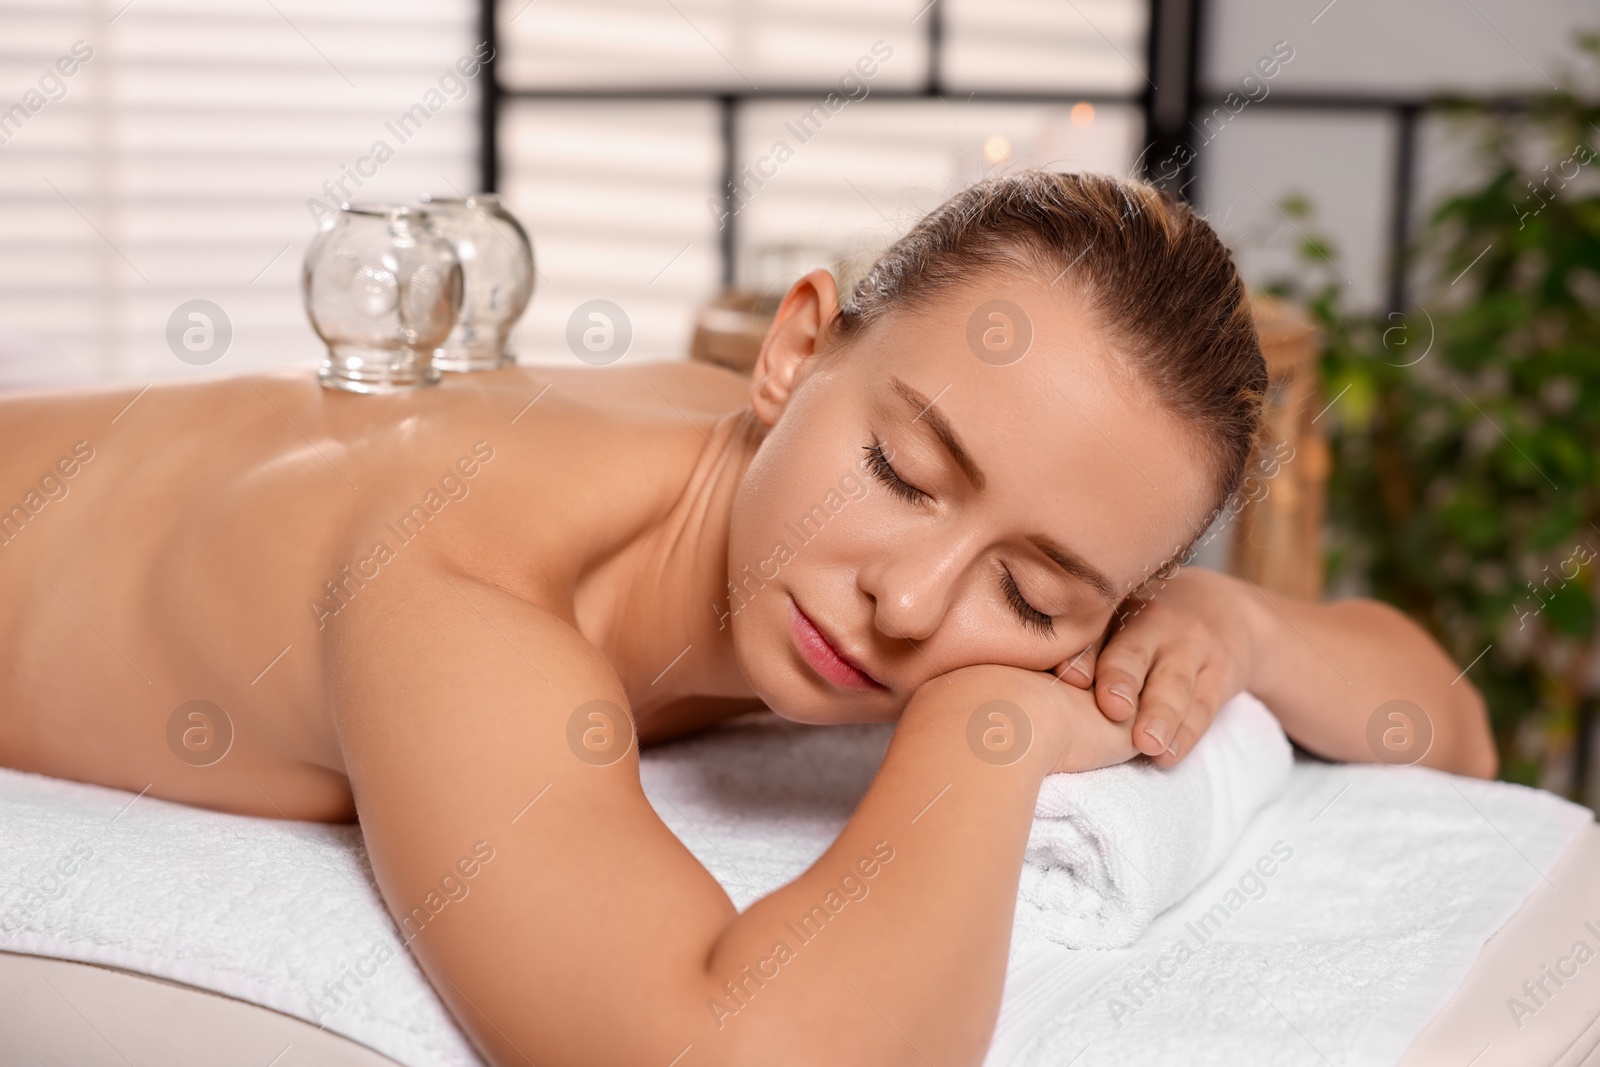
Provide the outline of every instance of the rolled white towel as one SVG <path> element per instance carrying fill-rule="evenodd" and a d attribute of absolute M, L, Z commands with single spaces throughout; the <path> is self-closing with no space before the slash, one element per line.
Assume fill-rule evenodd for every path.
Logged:
<path fill-rule="evenodd" d="M 1218 868 L 1257 811 L 1284 791 L 1292 764 L 1291 747 L 1275 717 L 1250 693 L 1242 693 L 1225 703 L 1190 755 L 1171 770 L 1158 769 L 1146 757 L 1094 771 L 1047 776 L 1041 786 L 1019 886 L 1018 922 L 1068 948 L 1120 948 L 1132 943 L 1158 914 L 1183 898 Z"/>

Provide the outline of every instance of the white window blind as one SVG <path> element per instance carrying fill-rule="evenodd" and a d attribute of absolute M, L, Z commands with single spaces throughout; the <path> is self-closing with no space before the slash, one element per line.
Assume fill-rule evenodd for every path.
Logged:
<path fill-rule="evenodd" d="M 1084 93 L 1142 92 L 1145 87 L 1146 39 L 1149 17 L 1149 0 L 939 0 L 947 6 L 945 16 L 944 78 L 954 96 L 975 89 L 1055 90 Z"/>
<path fill-rule="evenodd" d="M 532 303 L 512 335 L 512 347 L 524 362 L 575 363 L 565 341 L 568 318 L 581 303 L 604 298 L 619 305 L 630 320 L 633 336 L 624 360 L 683 358 L 687 352 L 694 308 L 715 288 L 721 274 L 716 225 L 705 201 L 716 193 L 721 167 L 717 105 L 707 101 L 547 101 L 514 102 L 501 122 L 502 182 L 506 202 L 530 232 L 538 271 Z"/>
<path fill-rule="evenodd" d="M 0 13 L 0 386 L 97 379 L 130 381 L 239 371 L 319 358 L 322 350 L 303 313 L 299 288 L 300 258 L 316 227 L 307 200 L 399 199 L 475 188 L 479 89 L 474 79 L 446 75 L 475 48 L 476 5 L 467 0 L 365 0 L 334 5 L 305 0 L 13 0 Z M 167 320 L 177 306 L 191 299 L 210 299 L 228 314 L 234 335 L 228 353 L 211 366 L 194 367 L 177 359 L 166 345 Z M 93 55 L 59 83 L 44 77 L 77 41 Z M 39 90 L 43 105 L 29 112 L 29 90 Z M 373 150 L 380 141 L 393 153 L 381 164 Z M 359 188 L 349 175 L 356 167 L 369 172 Z"/>
<path fill-rule="evenodd" d="M 502 79 L 506 84 L 532 88 L 593 89 L 682 87 L 739 91 L 830 84 L 876 39 L 887 40 L 904 61 L 885 73 L 885 82 L 901 86 L 920 85 L 926 61 L 926 17 L 915 19 L 925 0 L 650 0 L 518 0 L 502 0 L 500 7 L 503 54 Z"/>
<path fill-rule="evenodd" d="M 523 360 L 571 362 L 565 339 L 568 317 L 588 299 L 609 299 L 624 308 L 634 329 L 626 360 L 684 358 L 697 307 L 722 284 L 722 94 L 786 93 L 778 98 L 740 101 L 734 115 L 735 277 L 747 287 L 771 283 L 755 265 L 782 259 L 793 270 L 888 243 L 924 212 L 973 179 L 1026 165 L 1127 172 L 1143 125 L 1136 107 L 1103 99 L 1136 96 L 1144 84 L 1146 0 L 942 0 L 941 98 L 914 97 L 929 81 L 928 0 L 593 0 L 500 0 L 501 81 L 530 95 L 508 99 L 500 127 L 503 190 L 535 242 L 540 274 L 532 306 L 513 338 Z M 1061 95 L 1059 101 L 969 102 L 972 92 Z M 650 99 L 651 90 L 670 90 L 674 99 Z M 830 90 L 849 100 L 827 105 Z"/>
<path fill-rule="evenodd" d="M 1135 107 L 1085 104 L 1050 105 L 966 103 L 958 99 L 877 101 L 870 98 L 843 109 L 804 145 L 792 133 L 807 102 L 764 102 L 748 106 L 739 128 L 739 161 L 755 164 L 779 140 L 794 144 L 794 155 L 764 187 L 751 187 L 737 217 L 739 278 L 747 285 L 758 285 L 757 263 L 768 250 L 797 243 L 842 256 L 864 256 L 870 259 L 946 198 L 974 181 L 1028 167 L 1125 173 L 1136 151 L 1143 120 Z"/>

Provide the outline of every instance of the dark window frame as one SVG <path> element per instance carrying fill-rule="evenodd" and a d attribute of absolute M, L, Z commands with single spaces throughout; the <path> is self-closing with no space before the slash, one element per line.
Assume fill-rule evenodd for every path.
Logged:
<path fill-rule="evenodd" d="M 1141 158 L 1147 178 L 1173 157 L 1190 159 L 1168 187 L 1185 200 L 1200 174 L 1189 137 L 1197 116 L 1223 104 L 1225 94 L 1202 91 L 1200 72 L 1206 22 L 1205 0 L 1149 0 L 1145 89 L 1136 93 L 1028 91 L 979 91 L 961 98 L 962 102 L 1064 105 L 1084 101 L 1097 105 L 1136 105 L 1143 115 L 1146 148 Z M 597 89 L 534 89 L 506 87 L 498 78 L 498 0 L 479 0 L 478 36 L 491 49 L 482 74 L 479 116 L 479 186 L 485 192 L 499 191 L 502 169 L 498 125 L 508 100 L 645 100 L 666 99 L 715 101 L 720 109 L 722 191 L 727 208 L 720 246 L 723 284 L 734 284 L 737 242 L 735 192 L 738 112 L 743 105 L 753 101 L 808 99 L 827 94 L 829 87 L 740 90 L 684 87 Z M 1416 204 L 1416 158 L 1420 119 L 1439 104 L 1428 97 L 1350 92 L 1297 92 L 1280 89 L 1253 106 L 1276 111 L 1349 112 L 1388 115 L 1395 120 L 1396 149 L 1390 177 L 1392 199 L 1387 238 L 1386 310 L 1401 313 L 1408 305 L 1407 272 Z M 877 99 L 934 100 L 944 97 L 941 64 L 944 29 L 941 0 L 934 0 L 925 11 L 929 61 L 921 87 L 874 90 Z M 1496 98 L 1485 102 L 1504 109 L 1526 107 L 1526 99 Z"/>

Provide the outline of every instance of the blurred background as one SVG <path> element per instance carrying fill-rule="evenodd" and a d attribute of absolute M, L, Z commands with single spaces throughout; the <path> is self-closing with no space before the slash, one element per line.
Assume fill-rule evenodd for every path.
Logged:
<path fill-rule="evenodd" d="M 1310 561 L 1305 591 L 1380 595 L 1424 621 L 1491 698 L 1506 774 L 1595 803 L 1596 583 L 1600 553 L 1600 135 L 1592 0 L 722 0 L 5 0 L 0 22 L 0 388 L 237 374 L 322 357 L 301 305 L 301 258 L 319 220 L 342 202 L 498 191 L 532 236 L 538 269 L 533 301 L 512 339 L 523 363 L 569 363 L 568 318 L 587 300 L 612 300 L 632 322 L 626 362 L 681 359 L 729 322 L 816 264 L 849 273 L 955 189 L 983 176 L 1033 165 L 1144 176 L 1196 204 L 1233 247 L 1253 288 L 1280 298 L 1271 322 L 1300 367 L 1283 433 L 1306 459 L 1261 474 L 1295 516 L 1292 549 Z M 196 368 L 174 358 L 164 332 L 175 307 L 194 298 L 214 301 L 232 321 L 233 341 L 220 362 Z M 1204 547 L 1200 563 L 1240 568 L 1237 529 Z"/>

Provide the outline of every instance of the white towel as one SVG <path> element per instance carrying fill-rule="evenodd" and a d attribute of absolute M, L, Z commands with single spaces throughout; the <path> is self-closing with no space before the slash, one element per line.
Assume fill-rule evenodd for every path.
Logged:
<path fill-rule="evenodd" d="M 407 951 L 378 893 L 357 826 L 299 823 L 224 814 L 96 786 L 0 769 L 0 949 L 91 962 L 162 977 L 269 1007 L 350 1037 L 413 1067 L 478 1067 L 480 1061 Z"/>
<path fill-rule="evenodd" d="M 1133 946 L 1111 950 L 1068 950 L 1036 938 L 1014 947 L 1000 1019 L 985 1067 L 1171 1067 L 1392 1067 L 1465 979 L 1488 937 L 1501 928 L 1546 877 L 1593 813 L 1550 794 L 1510 784 L 1458 777 L 1419 767 L 1327 764 L 1297 761 L 1284 794 L 1262 810 L 1221 866 L 1186 899 L 1156 919 Z"/>
<path fill-rule="evenodd" d="M 1051 775 L 1042 782 L 1019 890 L 1019 922 L 1027 929 L 1069 948 L 1117 948 L 1133 943 L 1156 915 L 1184 897 L 1217 869 L 1258 811 L 1284 791 L 1292 763 L 1292 749 L 1275 717 L 1254 696 L 1243 692 L 1225 704 L 1191 753 L 1175 767 L 1164 771 L 1145 758 L 1091 772 Z"/>
<path fill-rule="evenodd" d="M 1547 794 L 1408 768 L 1295 765 L 1287 792 L 1263 810 L 1214 875 L 1124 950 L 1069 950 L 1027 930 L 1019 917 L 989 1067 L 1077 1064 L 1309 1064 L 1325 1067 L 1297 1030 L 1338 1064 L 1392 1063 L 1459 984 L 1482 945 L 1535 887 L 1590 813 Z M 360 1041 L 410 1067 L 482 1067 L 401 944 L 376 889 L 356 828 L 315 826 L 207 812 L 132 794 L 0 770 L 0 947 L 142 971 L 266 1005 Z M 892 731 L 881 725 L 806 727 L 762 715 L 691 740 L 645 752 L 642 777 L 657 812 L 742 908 L 806 869 L 833 841 L 872 779 Z M 1182 967 L 1146 993 L 1147 971 L 1168 969 L 1174 944 L 1222 904 L 1227 921 Z M 1294 853 L 1266 882 L 1266 896 L 1231 894 L 1280 838 Z M 342 979 L 351 994 L 337 1005 L 327 990 Z"/>

